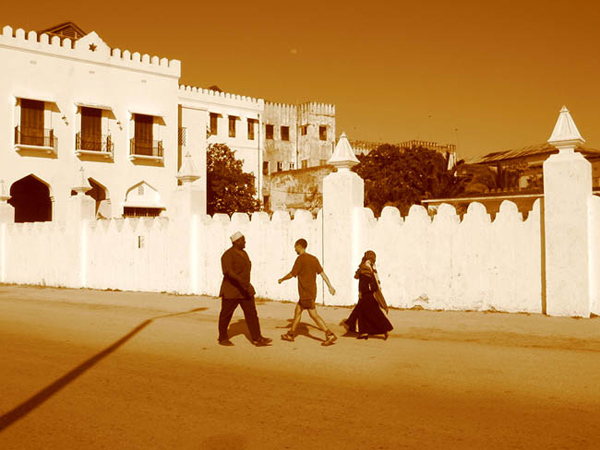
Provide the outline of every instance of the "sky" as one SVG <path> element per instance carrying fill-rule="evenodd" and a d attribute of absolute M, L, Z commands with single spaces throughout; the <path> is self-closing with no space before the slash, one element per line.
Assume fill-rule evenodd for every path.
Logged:
<path fill-rule="evenodd" d="M 224 91 L 281 103 L 316 102 L 336 104 L 337 134 L 345 132 L 350 139 L 394 143 L 415 139 L 457 144 L 459 157 L 468 160 L 487 153 L 542 143 L 549 139 L 561 107 L 566 104 L 588 146 L 600 149 L 600 5 L 595 0 L 449 1 L 432 0 L 410 1 L 271 1 L 169 2 L 104 0 L 100 2 L 51 2 L 36 0 L 3 4 L 0 14 L 0 25 L 38 31 L 70 20 L 87 32 L 96 31 L 109 46 L 183 61 L 181 83 L 201 87 L 217 85 Z"/>

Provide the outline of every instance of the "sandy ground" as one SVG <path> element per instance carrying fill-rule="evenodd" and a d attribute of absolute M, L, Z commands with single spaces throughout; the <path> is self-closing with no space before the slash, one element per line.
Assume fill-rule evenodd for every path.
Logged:
<path fill-rule="evenodd" d="M 153 294 L 0 286 L 0 449 L 452 449 L 456 448 L 489 449 L 559 449 L 600 448 L 600 319 L 575 319 L 525 315 L 392 310 L 389 315 L 395 329 L 389 340 L 342 337 L 332 347 L 320 347 L 321 333 L 304 321 L 306 334 L 292 343 L 279 341 L 291 318 L 293 304 L 260 301 L 258 308 L 264 335 L 275 338 L 273 347 L 255 349 L 248 340 L 241 310 L 235 314 L 230 331 L 236 347 L 226 348 L 216 345 L 216 323 L 220 302 L 212 298 Z M 320 307 L 321 314 L 338 334 L 344 332 L 338 324 L 349 312 L 347 308 Z"/>

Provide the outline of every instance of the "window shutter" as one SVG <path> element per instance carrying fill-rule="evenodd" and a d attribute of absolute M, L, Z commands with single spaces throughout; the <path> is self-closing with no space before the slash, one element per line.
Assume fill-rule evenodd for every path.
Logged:
<path fill-rule="evenodd" d="M 135 117 L 135 139 L 136 153 L 143 155 L 152 155 L 153 133 L 153 117 L 148 115 L 136 114 Z"/>
<path fill-rule="evenodd" d="M 101 128 L 102 110 L 94 108 L 82 107 L 81 112 L 81 124 L 82 146 L 83 149 L 101 151 L 101 142 L 102 126 Z"/>
<path fill-rule="evenodd" d="M 21 99 L 21 143 L 28 145 L 44 145 L 44 102 L 26 99 Z"/>

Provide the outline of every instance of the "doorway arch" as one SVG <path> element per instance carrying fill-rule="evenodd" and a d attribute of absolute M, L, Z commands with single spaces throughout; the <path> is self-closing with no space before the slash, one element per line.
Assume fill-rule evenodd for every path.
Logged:
<path fill-rule="evenodd" d="M 11 185 L 10 192 L 11 198 L 8 202 L 15 208 L 15 223 L 52 221 L 52 203 L 49 186 L 39 178 L 31 174 L 15 182 Z"/>

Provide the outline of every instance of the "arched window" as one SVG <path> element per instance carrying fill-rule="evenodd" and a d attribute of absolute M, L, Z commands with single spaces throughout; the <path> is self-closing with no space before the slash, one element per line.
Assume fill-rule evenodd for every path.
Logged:
<path fill-rule="evenodd" d="M 165 208 L 161 201 L 160 195 L 158 191 L 148 184 L 144 182 L 140 182 L 130 188 L 127 192 L 124 204 L 124 211 L 123 215 L 126 217 L 136 217 L 145 216 L 154 217 L 159 215 Z"/>

